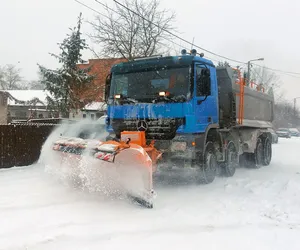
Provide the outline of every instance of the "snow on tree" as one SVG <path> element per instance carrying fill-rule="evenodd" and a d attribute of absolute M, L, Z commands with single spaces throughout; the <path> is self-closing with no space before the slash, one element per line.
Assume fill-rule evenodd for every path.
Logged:
<path fill-rule="evenodd" d="M 89 36 L 96 44 L 100 44 L 102 47 L 101 57 L 121 57 L 130 60 L 139 57 L 151 56 L 158 54 L 163 54 L 169 51 L 166 41 L 171 39 L 172 37 L 168 32 L 174 30 L 172 23 L 175 19 L 175 13 L 169 13 L 164 9 L 160 10 L 159 1 L 157 0 L 144 1 L 138 0 L 125 0 L 124 3 L 125 8 L 117 4 L 113 7 L 104 4 L 104 8 L 107 14 L 99 14 L 94 22 L 89 22 L 94 29 L 94 33 Z"/>
<path fill-rule="evenodd" d="M 45 85 L 45 89 L 49 91 L 51 96 L 47 97 L 49 108 L 57 110 L 62 113 L 63 118 L 69 118 L 69 113 L 72 108 L 76 110 L 84 105 L 84 101 L 80 97 L 80 93 L 88 87 L 93 81 L 95 77 L 89 73 L 91 68 L 89 67 L 80 70 L 77 66 L 78 63 L 82 63 L 86 62 L 82 58 L 81 51 L 88 48 L 85 39 L 82 38 L 81 28 L 82 20 L 81 13 L 79 14 L 77 27 L 70 28 L 71 32 L 59 45 L 61 52 L 59 55 L 51 54 L 50 55 L 55 57 L 61 65 L 61 67 L 57 69 L 48 69 L 38 64 L 42 78 L 41 82 Z"/>

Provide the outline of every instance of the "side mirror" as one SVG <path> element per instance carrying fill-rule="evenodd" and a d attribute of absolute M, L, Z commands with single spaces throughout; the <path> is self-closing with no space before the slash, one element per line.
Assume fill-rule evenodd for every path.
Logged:
<path fill-rule="evenodd" d="M 105 85 L 105 102 L 109 101 L 108 100 L 110 90 L 111 78 L 111 74 L 108 74 L 106 78 Z"/>
<path fill-rule="evenodd" d="M 201 72 L 201 76 L 208 77 L 210 76 L 210 70 L 206 68 L 207 69 L 203 69 Z"/>

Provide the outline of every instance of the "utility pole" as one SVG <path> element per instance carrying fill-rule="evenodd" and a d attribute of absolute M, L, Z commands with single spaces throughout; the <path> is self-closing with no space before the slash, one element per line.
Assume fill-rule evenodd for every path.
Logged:
<path fill-rule="evenodd" d="M 296 99 L 298 98 L 294 98 L 294 116 L 296 120 Z"/>
<path fill-rule="evenodd" d="M 249 60 L 247 64 L 248 66 L 247 82 L 247 86 L 251 85 L 250 84 L 251 75 L 250 74 L 251 66 L 251 62 L 254 61 L 262 61 L 265 59 L 263 58 L 259 58 L 257 59 Z"/>
<path fill-rule="evenodd" d="M 194 45 L 194 41 L 195 37 L 193 37 L 193 40 L 191 46 L 191 50 L 192 50 Z"/>
<path fill-rule="evenodd" d="M 300 97 L 296 97 L 292 100 L 294 100 L 294 109 L 293 107 L 294 111 L 293 109 L 294 117 L 294 125 L 297 126 L 298 124 L 298 122 L 296 110 L 296 100 L 300 98 Z"/>

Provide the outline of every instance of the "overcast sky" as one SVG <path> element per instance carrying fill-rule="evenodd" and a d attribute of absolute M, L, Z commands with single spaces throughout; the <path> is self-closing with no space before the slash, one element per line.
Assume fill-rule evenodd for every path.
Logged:
<path fill-rule="evenodd" d="M 216 0 L 212 1 L 204 0 L 187 0 L 183 1 L 163 0 L 161 3 L 163 8 L 168 8 L 176 12 L 177 18 L 176 27 L 182 37 L 190 41 L 195 37 L 195 44 L 204 48 L 222 55 L 242 61 L 246 61 L 260 57 L 264 57 L 266 61 L 257 63 L 272 68 L 287 71 L 300 72 L 300 36 L 299 32 L 300 18 L 300 0 L 253 0 L 249 1 L 233 0 Z M 0 49 L 0 65 L 11 64 L 17 64 L 22 70 L 22 75 L 26 80 L 37 79 L 37 63 L 53 68 L 57 66 L 56 61 L 47 53 L 51 52 L 59 53 L 57 43 L 62 41 L 69 32 L 68 28 L 76 25 L 78 14 L 82 11 L 84 19 L 93 20 L 95 13 L 72 0 L 1 0 L 0 11 L 1 36 Z M 289 100 L 300 95 L 300 78 L 293 77 L 278 73 L 281 78 L 286 95 Z M 79 0 L 82 2 L 104 13 L 102 6 L 92 0 Z M 89 25 L 85 24 L 82 31 L 87 34 L 92 31 Z M 85 59 L 91 58 L 91 53 L 85 52 Z M 223 60 L 206 53 L 204 54 L 208 57 Z M 105 0 L 109 4 L 113 4 L 113 0 Z M 175 43 L 181 43 L 177 39 Z M 102 49 L 95 47 L 98 51 Z M 181 50 L 175 45 L 176 49 Z"/>

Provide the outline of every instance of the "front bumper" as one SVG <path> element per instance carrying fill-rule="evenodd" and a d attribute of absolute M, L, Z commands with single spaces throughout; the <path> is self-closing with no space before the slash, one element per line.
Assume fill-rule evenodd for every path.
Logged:
<path fill-rule="evenodd" d="M 173 162 L 180 161 L 189 161 L 195 159 L 197 150 L 195 140 L 195 136 L 193 135 L 176 135 L 172 140 L 168 141 L 168 145 L 166 148 L 166 144 L 164 144 L 164 148 L 163 153 L 164 151 L 164 157 Z M 162 142 L 157 142 L 157 147 L 160 151 L 160 145 L 158 144 L 162 144 Z"/>

